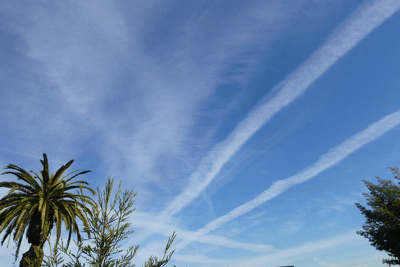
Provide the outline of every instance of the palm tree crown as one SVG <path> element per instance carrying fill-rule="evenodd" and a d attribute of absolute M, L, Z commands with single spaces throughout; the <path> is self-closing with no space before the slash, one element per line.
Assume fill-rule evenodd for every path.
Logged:
<path fill-rule="evenodd" d="M 94 204 L 91 198 L 83 194 L 83 189 L 87 189 L 94 195 L 95 191 L 88 187 L 87 181 L 72 181 L 76 176 L 90 172 L 88 171 L 79 172 L 75 171 L 63 176 L 64 172 L 70 167 L 74 160 L 69 161 L 66 165 L 63 166 L 54 174 L 49 175 L 49 168 L 46 154 L 43 154 L 43 160 L 40 160 L 42 164 L 43 168 L 39 175 L 31 170 L 32 175 L 23 169 L 15 165 L 11 164 L 4 168 L 12 170 L 2 173 L 14 175 L 25 183 L 13 182 L 0 182 L 0 187 L 5 187 L 10 189 L 7 195 L 0 199 L 0 233 L 5 232 L 1 244 L 3 245 L 6 239 L 13 234 L 13 239 L 17 244 L 17 258 L 23 237 L 24 232 L 26 232 L 26 237 L 31 245 L 42 249 L 55 223 L 56 228 L 57 238 L 56 244 L 58 243 L 61 233 L 61 228 L 63 221 L 67 231 L 69 231 L 68 244 L 69 244 L 72 233 L 76 233 L 79 239 L 81 238 L 77 221 L 77 217 L 82 221 L 85 227 L 87 227 L 86 214 L 91 213 L 90 206 Z"/>

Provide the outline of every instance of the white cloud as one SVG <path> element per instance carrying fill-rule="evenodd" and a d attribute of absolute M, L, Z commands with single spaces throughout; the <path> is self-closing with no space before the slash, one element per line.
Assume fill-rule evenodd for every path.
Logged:
<path fill-rule="evenodd" d="M 281 266 L 285 264 L 288 265 L 292 264 L 296 259 L 301 258 L 310 254 L 315 254 L 315 252 L 326 249 L 331 249 L 334 247 L 341 246 L 345 244 L 348 245 L 362 238 L 356 234 L 356 230 L 352 230 L 347 233 L 336 236 L 333 237 L 315 241 L 303 243 L 303 244 L 298 246 L 279 250 L 275 250 L 269 254 L 263 253 L 263 256 L 249 258 L 243 259 L 230 259 L 225 261 L 225 265 L 236 267 L 234 266 L 240 267 L 244 266 L 253 267 L 259 267 L 268 265 L 279 265 Z M 214 261 L 218 263 L 218 259 L 212 259 L 206 258 L 207 263 L 213 263 Z M 183 255 L 182 261 L 186 261 L 187 255 Z M 173 259 L 177 260 L 181 260 L 180 256 Z M 202 258 L 200 258 L 198 262 L 203 263 Z M 192 262 L 197 262 L 195 257 Z M 321 263 L 330 264 L 326 262 L 321 261 Z M 336 266 L 334 265 L 325 265 L 328 266 Z M 318 259 L 314 259 L 318 261 Z"/>
<path fill-rule="evenodd" d="M 249 113 L 245 119 L 240 122 L 229 136 L 223 141 L 217 144 L 203 159 L 198 166 L 196 171 L 191 174 L 189 178 L 190 184 L 182 193 L 175 197 L 172 201 L 160 215 L 162 217 L 171 217 L 192 202 L 215 178 L 219 173 L 222 168 L 250 138 L 276 114 L 303 94 L 312 83 L 321 76 L 339 59 L 355 46 L 367 35 L 373 30 L 384 22 L 389 17 L 400 9 L 400 2 L 396 1 L 383 0 L 368 2 L 362 5 L 354 12 L 339 26 L 335 29 L 331 35 L 320 48 L 315 51 L 311 56 L 271 90 L 277 93 L 266 102 L 256 107 Z M 275 187 L 286 187 L 282 184 L 274 184 Z M 330 157 L 336 157 L 331 152 Z"/>
<path fill-rule="evenodd" d="M 334 264 L 336 263 L 331 263 L 324 261 L 321 260 L 317 258 L 313 258 L 313 261 L 321 265 L 321 266 L 332 267 L 341 267 L 344 265 Z"/>
<path fill-rule="evenodd" d="M 370 267 L 383 266 L 388 266 L 382 263 L 382 256 L 383 258 L 387 257 L 387 253 L 386 255 L 385 252 L 377 252 L 375 253 L 365 253 L 365 255 L 352 255 L 350 259 L 346 260 L 339 258 L 335 259 L 335 263 L 331 262 L 332 260 L 329 261 L 323 260 L 319 258 L 313 258 L 313 261 L 317 263 L 322 266 L 335 267 L 356 266 Z"/>
<path fill-rule="evenodd" d="M 246 266 L 251 267 L 264 266 L 268 263 L 271 264 L 282 265 L 283 260 L 287 264 L 291 263 L 296 257 L 300 255 L 309 254 L 320 250 L 337 246 L 345 243 L 347 244 L 359 238 L 361 238 L 355 234 L 355 230 L 345 234 L 337 236 L 332 238 L 305 243 L 303 245 L 287 249 L 284 249 L 265 256 L 257 257 L 243 261 L 237 261 L 233 263 L 230 263 L 230 266 Z"/>
<path fill-rule="evenodd" d="M 283 228 L 283 232 L 286 234 L 291 234 L 296 232 L 300 230 L 304 225 L 304 221 L 299 221 L 300 220 L 296 221 L 289 221 L 284 223 Z"/>
<path fill-rule="evenodd" d="M 254 251 L 269 251 L 273 249 L 273 247 L 269 245 L 238 242 L 226 237 L 217 235 L 203 235 L 199 233 L 192 231 L 181 229 L 175 225 L 174 225 L 162 220 L 154 220 L 154 215 L 146 213 L 135 212 L 135 218 L 132 222 L 132 227 L 138 227 L 143 228 L 153 233 L 161 235 L 167 237 L 174 231 L 178 233 L 176 240 L 182 240 L 188 242 L 196 242 L 229 248 L 237 248 L 245 250 Z M 143 237 L 140 234 L 131 238 L 136 242 L 141 242 Z M 179 243 L 176 247 L 179 250 Z"/>
<path fill-rule="evenodd" d="M 333 205 L 325 207 L 326 210 L 330 210 L 343 211 L 344 209 L 342 206 L 338 205 Z"/>
<path fill-rule="evenodd" d="M 116 67 L 121 62 L 122 56 L 127 50 L 126 41 L 128 36 L 119 12 L 110 1 L 80 1 L 58 2 L 44 1 L 40 2 L 20 1 L 1 1 L 0 10 L 7 19 L 7 26 L 2 29 L 18 38 L 16 49 L 21 57 L 16 57 L 22 72 L 32 73 L 32 77 L 22 76 L 23 84 L 19 90 L 9 90 L 7 98 L 12 99 L 22 99 L 22 101 L 13 101 L 3 108 L 14 113 L 10 132 L 18 131 L 19 141 L 14 143 L 14 151 L 46 151 L 49 155 L 51 151 L 56 151 L 61 155 L 77 155 L 80 151 L 78 143 L 89 137 L 93 142 L 93 137 L 101 133 L 107 136 L 109 129 L 113 129 L 102 110 L 104 103 L 109 97 L 114 95 L 115 91 L 106 89 L 111 84 L 110 79 L 119 71 Z"/>
<path fill-rule="evenodd" d="M 291 187 L 309 180 L 322 172 L 338 163 L 357 150 L 370 142 L 375 140 L 393 128 L 400 124 L 400 110 L 397 111 L 384 117 L 377 122 L 370 125 L 364 130 L 354 135 L 343 142 L 338 146 L 330 150 L 325 154 L 321 156 L 317 162 L 294 175 L 288 178 L 276 181 L 266 190 L 252 200 L 235 208 L 226 214 L 212 221 L 196 232 L 204 235 L 220 227 L 230 221 L 250 211 L 277 196 L 283 193 Z M 187 245 L 189 242 L 183 242 L 178 245 L 181 248 Z"/>
<path fill-rule="evenodd" d="M 141 64 L 136 71 L 136 82 L 144 101 L 140 104 L 145 111 L 145 116 L 137 118 L 135 122 L 137 126 L 134 133 L 127 137 L 129 141 L 120 146 L 124 156 L 133 164 L 132 171 L 136 169 L 148 179 L 162 185 L 169 179 L 174 179 L 174 175 L 163 172 L 162 179 L 155 169 L 164 164 L 163 160 L 171 161 L 171 157 L 180 157 L 179 165 L 187 165 L 191 167 L 193 163 L 186 157 L 185 146 L 188 142 L 203 143 L 189 138 L 187 133 L 195 127 L 194 121 L 198 121 L 204 100 L 211 98 L 214 90 L 221 83 L 226 83 L 228 79 L 221 74 L 233 63 L 237 63 L 237 57 L 254 45 L 261 43 L 266 46 L 280 28 L 288 15 L 283 6 L 277 7 L 268 15 L 260 13 L 260 7 L 250 6 L 248 12 L 240 12 L 239 16 L 226 18 L 219 14 L 214 14 L 208 10 L 208 3 L 203 11 L 194 14 L 186 21 L 182 22 L 177 30 L 179 37 L 173 40 L 168 39 L 166 43 L 162 42 L 163 50 L 168 46 L 168 53 L 160 54 L 150 49 L 141 49 L 143 53 L 139 56 Z M 257 60 L 254 56 L 239 63 L 246 66 L 244 72 L 235 75 L 231 75 L 229 79 L 238 80 L 243 83 L 249 78 L 252 67 Z M 259 31 L 269 22 L 275 26 L 260 36 Z M 214 24 L 210 33 L 210 21 Z M 252 21 L 258 23 L 249 23 L 249 16 Z"/>
<path fill-rule="evenodd" d="M 207 257 L 203 255 L 195 254 L 194 255 L 182 254 L 176 253 L 178 254 L 174 254 L 174 260 L 181 261 L 181 262 L 200 263 L 217 263 L 222 265 L 220 266 L 225 266 L 228 261 L 227 260 L 215 259 Z"/>

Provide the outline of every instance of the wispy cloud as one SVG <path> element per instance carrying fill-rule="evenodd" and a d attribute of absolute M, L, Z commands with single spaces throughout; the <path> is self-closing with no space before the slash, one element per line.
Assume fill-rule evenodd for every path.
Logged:
<path fill-rule="evenodd" d="M 19 141 L 14 143 L 14 150 L 35 153 L 44 151 L 50 154 L 75 156 L 81 152 L 77 143 L 91 136 L 92 141 L 97 132 L 111 132 L 106 130 L 110 126 L 102 111 L 112 92 L 106 88 L 110 83 L 111 78 L 119 71 L 116 67 L 122 60 L 122 56 L 127 50 L 126 42 L 127 36 L 121 16 L 112 3 L 103 0 L 82 2 L 76 1 L 54 3 L 48 0 L 42 3 L 3 1 L 0 5 L 0 11 L 8 23 L 1 26 L 3 31 L 18 37 L 19 41 L 14 49 L 18 52 L 17 62 L 23 77 L 7 77 L 7 99 L 16 99 L 20 101 L 5 102 L 3 108 L 12 114 L 18 123 L 7 125 L 11 132 L 18 132 Z M 14 79 L 22 80 L 20 88 L 15 88 Z M 12 72 L 13 75 L 20 72 Z"/>
<path fill-rule="evenodd" d="M 369 254 L 369 256 L 368 257 L 356 258 L 356 260 L 353 256 L 352 259 L 348 261 L 344 264 L 345 261 L 341 260 L 339 261 L 344 263 L 338 264 L 330 262 L 325 261 L 318 258 L 313 258 L 313 261 L 321 265 L 321 266 L 334 267 L 360 266 L 369 267 L 373 267 L 378 265 L 380 266 L 384 266 L 382 262 L 382 257 L 381 255 L 373 254 Z"/>
<path fill-rule="evenodd" d="M 283 224 L 283 233 L 286 234 L 291 234 L 300 230 L 304 225 L 304 221 L 298 220 L 294 221 L 293 219 L 292 221 L 288 221 Z"/>
<path fill-rule="evenodd" d="M 193 158 L 193 144 L 190 149 L 191 157 L 187 156 L 186 145 L 195 143 L 207 147 L 209 140 L 203 142 L 188 133 L 197 127 L 196 123 L 205 111 L 202 106 L 206 100 L 213 98 L 213 93 L 221 83 L 230 83 L 230 79 L 243 83 L 249 78 L 252 67 L 257 61 L 255 56 L 243 58 L 242 54 L 252 50 L 254 45 L 260 44 L 267 45 L 269 40 L 276 34 L 284 23 L 288 13 L 283 7 L 276 9 L 267 16 L 247 2 L 242 8 L 240 4 L 235 3 L 231 5 L 222 4 L 223 8 L 234 9 L 229 12 L 218 13 L 214 10 L 216 3 L 199 2 L 190 11 L 190 17 L 170 15 L 171 10 L 164 11 L 169 19 L 162 23 L 178 20 L 176 31 L 177 38 L 173 38 L 164 32 L 150 36 L 145 35 L 146 42 L 151 44 L 149 48 L 140 48 L 142 53 L 139 57 L 141 66 L 137 67 L 135 80 L 142 96 L 143 103 L 138 103 L 144 111 L 145 115 L 135 119 L 137 127 L 120 147 L 124 157 L 130 161 L 133 167 L 149 180 L 156 181 L 158 185 L 176 178 L 175 172 L 170 175 L 168 168 L 163 168 L 166 162 L 182 165 L 192 166 L 197 158 Z M 245 70 L 228 77 L 223 74 L 233 64 L 242 64 Z M 264 37 L 258 33 L 265 23 L 273 23 L 275 27 L 270 29 Z M 145 30 L 159 32 L 158 27 Z M 162 176 L 156 169 L 163 169 Z M 185 9 L 184 3 L 180 9 Z M 238 17 L 231 15 L 238 13 Z"/>
<path fill-rule="evenodd" d="M 219 173 L 222 168 L 251 137 L 275 115 L 303 94 L 312 83 L 326 72 L 329 68 L 373 30 L 380 25 L 388 18 L 400 9 L 400 2 L 391 0 L 377 0 L 375 1 L 368 1 L 363 4 L 346 19 L 341 25 L 336 28 L 319 49 L 318 49 L 294 71 L 271 90 L 277 93 L 269 100 L 269 95 L 242 120 L 225 140 L 217 144 L 203 159 L 198 166 L 196 171 L 189 176 L 190 185 L 180 194 L 176 196 L 160 215 L 162 217 L 171 217 L 188 205 L 212 182 Z"/>
<path fill-rule="evenodd" d="M 178 232 L 177 240 L 183 240 L 189 242 L 195 241 L 201 243 L 219 246 L 229 248 L 235 248 L 247 250 L 252 251 L 269 251 L 273 250 L 273 247 L 269 245 L 240 242 L 218 235 L 203 235 L 197 232 L 181 229 L 179 229 L 176 225 L 170 224 L 164 221 L 160 221 L 154 220 L 154 216 L 146 213 L 135 212 L 135 220 L 132 221 L 132 226 L 136 227 L 145 228 L 149 230 L 153 233 L 168 237 L 174 231 Z M 131 240 L 137 242 L 140 237 L 134 236 Z"/>
<path fill-rule="evenodd" d="M 104 0 L 98 1 L 70 1 L 66 3 L 51 3 L 47 1 L 43 4 L 26 1 L 16 3 L 12 1 L 1 1 L 0 10 L 7 19 L 7 25 L 1 25 L 4 32 L 10 32 L 21 40 L 16 48 L 23 59 L 21 65 L 30 71 L 35 70 L 34 78 L 40 81 L 40 90 L 25 87 L 20 90 L 4 90 L 7 95 L 1 99 L 23 99 L 17 103 L 9 101 L 4 103 L 3 109 L 17 119 L 18 123 L 10 125 L 10 132 L 18 132 L 19 140 L 15 144 L 14 151 L 45 151 L 50 154 L 56 146 L 58 155 L 75 155 L 81 152 L 80 142 L 86 142 L 84 153 L 92 149 L 98 158 L 106 163 L 108 173 L 122 177 L 129 173 L 146 172 L 153 168 L 152 161 L 167 151 L 179 151 L 179 140 L 183 140 L 184 124 L 189 121 L 188 110 L 182 109 L 184 95 L 179 95 L 180 91 L 173 95 L 169 89 L 173 88 L 178 84 L 168 81 L 168 77 L 172 76 L 167 67 L 165 71 L 160 71 L 159 62 L 155 62 L 143 52 L 141 30 L 146 16 L 151 16 L 155 1 L 138 1 L 128 6 L 129 15 L 115 2 Z M 186 81 L 181 81 L 180 89 L 187 85 Z M 127 166 L 133 166 L 137 169 L 128 169 Z"/>
<path fill-rule="evenodd" d="M 282 264 L 289 264 L 297 256 L 312 253 L 324 249 L 340 245 L 346 243 L 348 243 L 360 238 L 360 237 L 356 235 L 355 230 L 348 233 L 324 240 L 320 240 L 306 243 L 300 246 L 287 249 L 281 250 L 272 254 L 251 259 L 244 261 L 237 261 L 230 264 L 230 266 L 247 266 L 252 267 L 261 266 L 265 266 L 266 263 L 273 263 L 281 266 L 283 261 L 286 262 Z"/>
<path fill-rule="evenodd" d="M 259 241 L 262 237 L 261 232 L 247 232 L 255 225 L 265 221 L 261 213 L 250 220 L 233 220 L 297 184 L 306 181 L 339 161 L 369 141 L 368 137 L 358 136 L 358 141 L 343 143 L 347 148 L 331 150 L 316 163 L 295 175 L 301 168 L 286 171 L 288 179 L 262 185 L 265 192 L 251 201 L 218 218 L 198 231 L 187 231 L 203 227 L 197 220 L 188 219 L 184 227 L 178 220 L 187 216 L 171 218 L 200 196 L 203 197 L 213 219 L 222 206 L 213 203 L 206 190 L 221 173 L 224 167 L 261 128 L 306 92 L 308 87 L 368 34 L 399 9 L 400 3 L 396 0 L 367 0 L 331 34 L 313 54 L 276 86 L 266 86 L 264 91 L 270 91 L 239 124 L 238 116 L 227 117 L 249 109 L 248 103 L 231 91 L 227 92 L 229 100 L 221 96 L 220 87 L 239 87 L 238 91 L 251 98 L 257 89 L 246 90 L 246 82 L 257 82 L 263 75 L 254 70 L 258 67 L 269 68 L 268 60 L 278 46 L 286 56 L 275 58 L 286 65 L 287 54 L 280 42 L 288 44 L 291 22 L 306 25 L 311 21 L 319 27 L 301 27 L 315 38 L 315 29 L 326 32 L 321 22 L 332 22 L 355 6 L 342 1 L 330 0 L 320 4 L 318 0 L 305 0 L 290 4 L 279 1 L 200 1 L 189 4 L 185 1 L 159 0 L 116 1 L 104 0 L 71 1 L 55 3 L 45 0 L 39 2 L 5 0 L 0 1 L 2 45 L 3 54 L 9 59 L 2 61 L 0 73 L 3 88 L 0 92 L 1 120 L 0 149 L 5 156 L 0 157 L 0 162 L 20 164 L 12 158 L 23 158 L 20 167 L 37 170 L 41 151 L 48 152 L 53 168 L 72 158 L 77 159 L 77 169 L 91 169 L 98 173 L 90 183 L 95 186 L 109 175 L 124 180 L 124 185 L 139 191 L 137 207 L 150 212 L 132 218 L 132 226 L 142 229 L 131 238 L 133 243 L 141 243 L 143 236 L 153 233 L 167 237 L 175 230 L 178 234 L 178 249 L 193 241 L 234 250 L 246 250 L 247 255 L 262 252 L 273 253 L 277 250 L 267 244 L 242 243 L 223 236 L 214 235 L 210 232 L 230 221 L 232 225 L 219 233 L 227 233 L 230 228 L 248 237 L 256 234 Z M 192 251 L 194 255 L 180 255 L 184 259 L 207 263 L 226 263 L 221 259 L 214 260 Z M 147 252 L 163 250 L 166 238 L 159 242 L 144 244 Z M 291 55 L 304 59 L 304 52 L 316 43 L 312 40 L 303 38 L 308 43 Z M 304 225 L 293 223 L 285 225 L 287 230 L 295 231 Z M 341 6 L 325 18 L 326 6 Z M 305 15 L 302 11 L 316 14 L 318 20 Z M 173 193 L 175 197 L 171 203 L 165 202 Z M 290 72 L 277 68 L 278 72 L 286 74 Z M 194 206 L 189 214 L 197 214 Z M 383 134 L 377 128 L 375 136 Z M 357 120 L 357 126 L 366 122 Z M 91 166 L 86 168 L 78 164 Z"/>
<path fill-rule="evenodd" d="M 220 227 L 226 223 L 250 211 L 264 203 L 281 194 L 290 188 L 300 183 L 306 182 L 322 172 L 338 163 L 357 150 L 367 144 L 375 140 L 387 132 L 400 124 L 400 110 L 384 117 L 380 120 L 370 125 L 364 130 L 354 135 L 340 144 L 340 145 L 330 150 L 325 154 L 321 156 L 317 162 L 294 175 L 288 178 L 276 181 L 266 190 L 252 200 L 237 207 L 228 213 L 210 222 L 203 228 L 196 232 L 204 235 Z M 182 248 L 188 244 L 188 242 L 183 242 L 178 245 L 178 248 Z"/>
<path fill-rule="evenodd" d="M 204 264 L 211 263 L 217 263 L 221 266 L 225 266 L 226 265 L 228 261 L 227 260 L 215 259 L 207 257 L 206 256 L 197 254 L 193 255 L 189 255 L 185 254 L 186 255 L 177 254 L 175 255 L 174 256 L 174 260 L 181 261 L 181 262 L 200 263 L 206 263 Z"/>
<path fill-rule="evenodd" d="M 266 264 L 282 265 L 285 264 L 289 265 L 299 256 L 317 252 L 317 251 L 326 249 L 356 241 L 356 240 L 361 238 L 354 232 L 357 230 L 353 230 L 346 233 L 330 238 L 305 243 L 299 246 L 275 251 L 266 255 L 261 256 L 243 260 L 234 259 L 225 261 L 226 265 L 239 267 L 246 266 L 252 267 L 263 266 Z M 190 255 L 180 254 L 178 250 L 178 252 L 175 256 L 175 258 L 184 261 L 188 261 Z M 213 262 L 214 259 L 206 258 L 207 262 Z M 199 262 L 203 262 L 200 257 Z M 193 260 L 192 262 L 198 262 Z"/>
<path fill-rule="evenodd" d="M 343 142 L 338 146 L 330 150 L 325 154 L 321 156 L 317 162 L 298 173 L 288 178 L 274 182 L 271 187 L 252 200 L 236 208 L 225 215 L 218 218 L 209 223 L 203 228 L 195 232 L 184 232 L 184 240 L 175 247 L 178 251 L 193 241 L 197 241 L 217 245 L 236 247 L 243 244 L 233 242 L 229 245 L 224 242 L 224 238 L 218 240 L 212 238 L 208 239 L 207 234 L 234 219 L 250 211 L 271 199 L 281 194 L 290 188 L 300 183 L 306 182 L 322 172 L 338 163 L 360 148 L 373 141 L 400 124 L 400 110 L 384 117 L 377 122 L 370 125 L 364 130 L 354 135 Z M 163 228 L 166 222 L 151 226 L 147 222 L 139 226 L 145 227 L 152 232 L 156 232 L 162 234 L 167 232 Z M 251 250 L 256 249 L 251 244 L 245 245 Z"/>
<path fill-rule="evenodd" d="M 313 258 L 313 262 L 314 261 L 322 266 L 333 267 L 341 267 L 344 265 L 334 264 L 336 263 L 331 263 L 324 261 L 321 260 L 317 258 Z"/>

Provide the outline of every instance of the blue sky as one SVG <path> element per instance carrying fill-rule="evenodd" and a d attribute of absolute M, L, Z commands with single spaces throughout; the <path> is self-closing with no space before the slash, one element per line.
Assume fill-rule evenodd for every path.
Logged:
<path fill-rule="evenodd" d="M 380 262 L 387 254 L 375 250 L 366 239 L 355 234 L 365 221 L 354 203 L 365 204 L 363 179 L 375 182 L 375 176 L 390 179 L 391 174 L 387 167 L 399 166 L 400 108 L 400 34 L 400 0 L 355 1 L 333 0 L 248 1 L 140 0 L 52 1 L 2 0 L 0 7 L 0 166 L 15 164 L 29 170 L 38 170 L 43 152 L 47 153 L 53 171 L 71 159 L 75 159 L 73 169 L 94 171 L 84 177 L 93 187 L 102 186 L 110 176 L 137 192 L 136 209 L 131 219 L 135 233 L 125 245 L 142 244 L 134 262 L 140 267 L 151 254 L 162 255 L 167 238 L 176 230 L 175 252 L 171 266 L 275 266 L 279 265 L 310 266 L 385 266 Z M 13 249 L 1 247 L 1 266 L 11 266 Z M 2 181 L 14 178 L 1 175 Z M 29 249 L 26 243 L 21 251 Z"/>

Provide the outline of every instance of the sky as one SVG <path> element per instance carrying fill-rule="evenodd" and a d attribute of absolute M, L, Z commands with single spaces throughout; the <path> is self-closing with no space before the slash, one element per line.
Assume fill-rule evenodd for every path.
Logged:
<path fill-rule="evenodd" d="M 381 266 L 386 253 L 375 250 L 366 239 L 356 234 L 366 220 L 354 204 L 366 204 L 364 180 L 376 183 L 375 176 L 391 180 L 390 167 L 400 167 L 400 64 L 400 0 L 347 1 L 343 0 L 229 0 L 114 0 L 53 1 L 1 0 L 0 9 L 0 166 L 15 164 L 27 170 L 40 171 L 42 154 L 47 153 L 52 173 L 73 158 L 72 170 L 93 170 L 82 177 L 94 188 L 102 188 L 109 177 L 137 193 L 134 212 L 130 218 L 134 232 L 123 245 L 141 245 L 133 263 L 140 267 L 150 255 L 162 255 L 168 237 L 175 231 L 177 235 L 172 248 L 176 250 L 168 266 L 210 267 L 241 266 L 249 267 L 293 265 L 297 267 Z M 0 267 L 12 265 L 14 249 L 12 243 L 0 247 Z M 14 180 L 14 176 L 2 175 L 0 181 Z M 21 254 L 30 248 L 26 241 L 21 247 Z M 1 188 L 0 197 L 8 192 Z"/>

